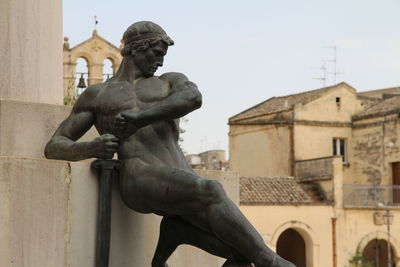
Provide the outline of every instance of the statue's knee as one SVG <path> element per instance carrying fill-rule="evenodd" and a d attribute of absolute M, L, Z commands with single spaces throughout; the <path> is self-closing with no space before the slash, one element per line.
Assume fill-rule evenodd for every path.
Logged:
<path fill-rule="evenodd" d="M 206 180 L 202 181 L 202 187 L 203 195 L 207 204 L 215 202 L 218 202 L 224 199 L 226 196 L 225 192 L 221 183 L 215 180 Z"/>

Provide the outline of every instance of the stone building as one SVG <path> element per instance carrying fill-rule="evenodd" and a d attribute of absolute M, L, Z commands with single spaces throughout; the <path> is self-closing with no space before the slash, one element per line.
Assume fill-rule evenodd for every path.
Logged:
<path fill-rule="evenodd" d="M 64 37 L 63 52 L 63 73 L 64 103 L 68 105 L 72 105 L 77 97 L 77 87 L 76 80 L 80 77 L 86 80 L 86 86 L 102 82 L 107 79 L 107 75 L 111 76 L 117 71 L 123 57 L 120 54 L 120 49 L 97 34 L 97 30 L 94 30 L 91 38 L 71 48 L 70 47 L 68 37 Z M 78 58 L 82 58 L 86 61 L 88 72 L 86 73 L 81 73 L 77 75 L 76 67 Z M 103 68 L 105 60 L 110 60 L 112 64 L 113 73 L 104 73 Z"/>
<path fill-rule="evenodd" d="M 333 266 L 352 266 L 348 260 L 357 261 L 357 257 L 361 255 L 365 262 L 375 262 L 376 266 L 388 266 L 388 239 L 391 245 L 391 260 L 394 266 L 399 266 L 400 246 L 400 211 L 400 97 L 398 93 L 399 88 L 392 88 L 359 93 L 351 86 L 343 82 L 336 85 L 302 93 L 280 97 L 273 97 L 234 116 L 229 119 L 230 169 L 238 172 L 240 176 L 241 209 L 262 234 L 266 242 L 279 253 L 296 262 L 299 267 Z M 394 216 L 390 237 L 381 218 L 388 209 Z"/>
<path fill-rule="evenodd" d="M 194 169 L 215 170 L 220 170 L 225 171 L 229 169 L 229 163 L 226 159 L 225 150 L 210 150 L 197 154 L 191 154 L 185 155 L 187 161 Z"/>

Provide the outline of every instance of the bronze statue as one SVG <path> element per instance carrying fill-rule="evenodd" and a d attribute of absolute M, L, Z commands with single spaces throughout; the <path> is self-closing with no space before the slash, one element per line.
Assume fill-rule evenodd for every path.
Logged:
<path fill-rule="evenodd" d="M 129 208 L 142 213 L 154 213 L 164 217 L 160 226 L 160 234 L 155 254 L 152 261 L 152 267 L 167 267 L 166 261 L 180 244 L 190 244 L 213 254 L 228 259 L 223 266 L 251 266 L 251 262 L 257 267 L 293 267 L 294 265 L 278 256 L 266 246 L 262 238 L 237 207 L 227 196 L 219 182 L 199 177 L 188 164 L 178 144 L 178 130 L 179 118 L 200 107 L 202 103 L 202 98 L 197 86 L 181 73 L 166 73 L 160 76 L 153 76 L 157 69 L 162 66 L 168 47 L 174 43 L 161 27 L 151 22 L 144 21 L 135 23 L 128 28 L 123 35 L 122 62 L 116 75 L 105 82 L 88 87 L 77 100 L 68 118 L 63 121 L 47 145 L 45 151 L 46 158 L 75 161 L 94 157 L 98 158 L 111 159 L 116 151 L 122 163 L 120 169 L 120 191 L 123 200 Z M 91 142 L 76 142 L 94 123 L 100 135 Z"/>

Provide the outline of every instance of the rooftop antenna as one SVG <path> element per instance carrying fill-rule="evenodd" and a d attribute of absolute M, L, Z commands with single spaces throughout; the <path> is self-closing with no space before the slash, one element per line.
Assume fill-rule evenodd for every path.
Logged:
<path fill-rule="evenodd" d="M 326 47 L 322 47 L 324 48 L 333 49 L 334 53 L 334 58 L 329 60 L 324 60 L 327 62 L 333 62 L 334 66 L 334 70 L 333 72 L 329 72 L 329 74 L 333 74 L 334 85 L 337 81 L 337 75 L 342 73 L 337 71 L 337 46 L 328 46 Z"/>
<path fill-rule="evenodd" d="M 322 63 L 320 68 L 319 69 L 323 71 L 323 76 L 321 77 L 314 78 L 312 79 L 321 80 L 323 84 L 323 87 L 326 87 L 327 75 L 327 70 L 326 63 L 328 63 L 324 60 L 322 60 Z"/>

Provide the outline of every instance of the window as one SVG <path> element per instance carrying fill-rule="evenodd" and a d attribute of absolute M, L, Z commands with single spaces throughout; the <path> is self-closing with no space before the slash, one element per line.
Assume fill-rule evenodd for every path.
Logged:
<path fill-rule="evenodd" d="M 393 194 L 393 203 L 399 204 L 400 202 L 400 162 L 393 162 L 392 164 L 391 162 L 392 170 L 392 185 L 394 186 L 393 189 L 392 196 Z"/>
<path fill-rule="evenodd" d="M 346 140 L 342 138 L 334 138 L 333 141 L 333 155 L 341 155 L 342 157 L 342 161 L 345 163 L 347 163 L 347 157 L 346 144 Z"/>
<path fill-rule="evenodd" d="M 340 97 L 336 97 L 336 104 L 338 109 L 340 109 L 341 103 L 341 98 Z"/>

